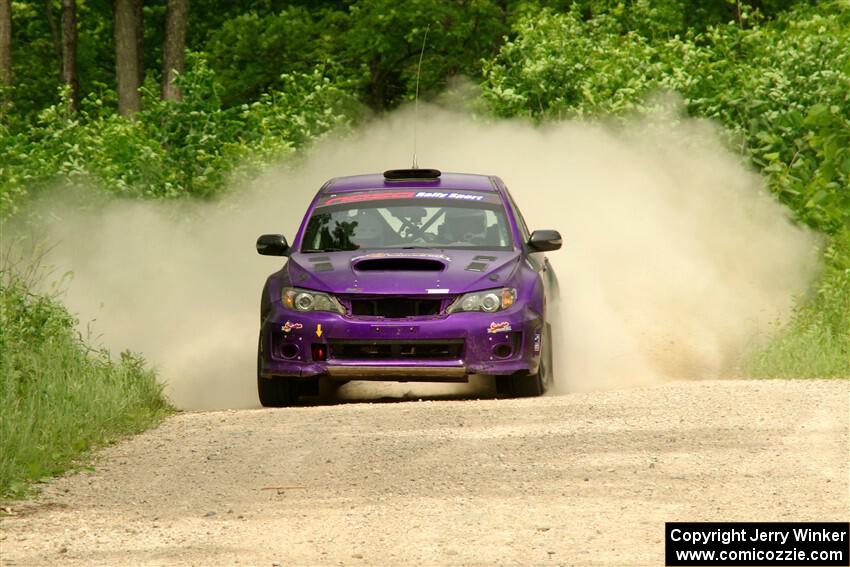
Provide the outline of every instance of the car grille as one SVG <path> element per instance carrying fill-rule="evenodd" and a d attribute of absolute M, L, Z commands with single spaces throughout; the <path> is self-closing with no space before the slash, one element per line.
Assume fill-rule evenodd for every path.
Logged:
<path fill-rule="evenodd" d="M 381 341 L 365 340 L 329 340 L 330 358 L 341 360 L 457 360 L 461 358 L 464 344 L 462 339 L 452 340 L 430 341 L 403 341 L 385 340 Z"/>
<path fill-rule="evenodd" d="M 399 297 L 387 297 L 385 298 L 359 298 L 350 300 L 351 314 L 357 316 L 372 316 L 390 318 L 400 318 L 416 316 L 440 315 L 443 299 L 434 299 Z"/>

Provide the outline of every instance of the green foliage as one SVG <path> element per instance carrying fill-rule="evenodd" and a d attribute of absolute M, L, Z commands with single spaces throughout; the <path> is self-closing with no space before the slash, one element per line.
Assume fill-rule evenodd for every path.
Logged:
<path fill-rule="evenodd" d="M 450 0 L 446 1 L 416 0 L 400 3 L 390 0 L 358 0 L 344 10 L 334 8 L 310 9 L 294 6 L 278 12 L 261 14 L 252 10 L 236 16 L 211 33 L 205 47 L 210 56 L 211 64 L 223 82 L 225 105 L 252 100 L 265 90 L 279 88 L 279 73 L 306 72 L 317 66 L 336 81 L 349 86 L 372 108 L 379 111 L 392 106 L 405 99 L 415 90 L 416 70 L 425 29 L 430 26 L 421 79 L 422 91 L 434 93 L 442 89 L 450 76 L 461 75 L 478 78 L 480 74 L 480 58 L 494 54 L 507 28 L 504 9 L 491 0 Z"/>
<path fill-rule="evenodd" d="M 393 107 L 412 93 L 419 50 L 426 25 L 432 27 L 422 83 L 424 93 L 438 93 L 452 75 L 460 74 L 479 79 L 481 58 L 494 56 L 503 35 L 509 31 L 509 15 L 515 2 L 490 0 L 416 0 L 400 3 L 389 0 L 314 1 L 250 0 L 246 2 L 201 0 L 191 2 L 187 33 L 187 49 L 205 54 L 221 83 L 220 96 L 224 108 L 253 102 L 263 94 L 284 89 L 283 75 L 311 74 L 316 67 L 336 84 L 349 87 L 376 111 Z M 15 80 L 11 95 L 13 106 L 6 119 L 15 130 L 23 128 L 45 108 L 59 102 L 60 65 L 58 28 L 61 9 L 58 0 L 16 0 L 13 4 L 13 59 Z M 93 95 L 101 99 L 115 88 L 111 0 L 78 1 L 78 62 L 81 99 Z M 152 0 L 144 2 L 144 68 L 151 85 L 159 82 L 166 0 Z M 114 99 L 104 102 L 114 108 Z"/>
<path fill-rule="evenodd" d="M 801 303 L 790 323 L 780 327 L 766 346 L 750 354 L 744 365 L 750 375 L 762 377 L 850 377 L 850 229 L 845 229 L 833 236 L 823 250 L 824 272 L 811 296 Z"/>
<path fill-rule="evenodd" d="M 117 361 L 111 360 L 107 352 L 93 350 L 76 335 L 74 319 L 55 297 L 34 294 L 32 276 L 22 275 L 6 263 L 0 267 L 0 498 L 20 496 L 27 492 L 28 482 L 69 469 L 91 448 L 149 427 L 170 411 L 152 371 L 148 370 L 140 357 L 125 351 Z"/>
<path fill-rule="evenodd" d="M 316 66 L 321 65 L 326 74 L 344 75 L 339 65 L 334 63 L 334 54 L 341 49 L 341 33 L 344 27 L 345 14 L 337 11 L 323 11 L 314 13 L 302 7 L 292 7 L 276 13 L 262 15 L 252 11 L 238 15 L 224 22 L 220 28 L 212 32 L 206 46 L 209 59 L 223 87 L 222 97 L 226 106 L 255 100 L 270 89 L 279 90 L 283 87 L 282 77 L 289 73 L 311 73 Z"/>
<path fill-rule="evenodd" d="M 756 375 L 850 375 L 850 247 L 850 48 L 850 3 L 828 1 L 815 7 L 803 4 L 760 26 L 761 14 L 749 11 L 739 20 L 707 27 L 703 32 L 671 37 L 655 25 L 676 29 L 675 19 L 653 18 L 651 10 L 667 9 L 675 15 L 675 2 L 629 3 L 584 2 L 564 14 L 549 10 L 527 13 L 514 24 L 515 37 L 503 45 L 498 55 L 484 63 L 483 98 L 497 116 L 521 116 L 540 121 L 571 117 L 624 116 L 645 111 L 656 91 L 673 91 L 682 96 L 689 114 L 719 120 L 747 158 L 766 175 L 768 187 L 799 221 L 833 236 L 823 251 L 824 272 L 812 297 L 802 298 L 792 323 L 778 330 L 775 341 L 751 357 L 747 367 Z M 608 4 L 602 12 L 589 18 L 587 6 Z"/>
<path fill-rule="evenodd" d="M 42 110 L 32 128 L 16 133 L 0 132 L 0 217 L 13 211 L 23 197 L 59 180 L 99 185 L 107 191 L 124 196 L 153 197 L 211 196 L 221 192 L 231 176 L 278 159 L 333 129 L 348 126 L 358 107 L 353 98 L 318 72 L 285 75 L 281 79 L 281 90 L 264 94 L 255 102 L 231 108 L 222 108 L 215 79 L 202 57 L 193 55 L 189 60 L 190 69 L 181 80 L 184 96 L 183 102 L 159 101 L 156 85 L 149 83 L 145 91 L 144 108 L 133 121 L 119 116 L 100 98 L 92 95 L 83 101 L 79 113 L 68 115 L 63 101 Z"/>
<path fill-rule="evenodd" d="M 769 188 L 806 224 L 831 233 L 850 222 L 850 58 L 850 6 L 835 2 L 815 8 L 804 7 L 791 11 L 765 27 L 743 28 L 735 23 L 709 28 L 706 33 L 655 41 L 633 31 L 621 32 L 622 23 L 614 15 L 604 14 L 586 21 L 577 9 L 567 13 L 544 12 L 523 17 L 515 25 L 516 38 L 504 44 L 498 56 L 485 62 L 484 98 L 499 116 L 526 116 L 540 121 L 574 116 L 621 115 L 645 109 L 650 94 L 661 89 L 681 93 L 691 114 L 720 120 L 734 136 L 743 140 L 743 152 L 768 175 Z"/>
<path fill-rule="evenodd" d="M 12 5 L 13 51 L 12 55 L 14 83 L 11 95 L 13 105 L 6 120 L 23 127 L 44 108 L 59 102 L 60 68 L 60 3 L 55 0 L 13 0 Z M 77 1 L 77 16 L 79 33 L 77 55 L 79 77 L 81 92 L 88 94 L 101 93 L 107 88 L 114 88 L 114 56 L 112 48 L 112 2 L 107 0 Z"/>
<path fill-rule="evenodd" d="M 654 47 L 642 36 L 632 33 L 619 35 L 617 20 L 609 16 L 601 16 L 585 21 L 576 9 L 566 13 L 545 12 L 521 18 L 515 25 L 516 38 L 504 44 L 496 58 L 484 62 L 485 79 L 483 96 L 497 116 L 524 116 L 539 120 L 554 119 L 591 114 L 605 114 L 631 110 L 644 101 L 647 95 L 655 86 L 653 66 Z"/>
<path fill-rule="evenodd" d="M 559 12 L 575 11 L 584 21 L 607 16 L 620 34 L 634 33 L 653 41 L 661 41 L 731 23 L 749 28 L 778 16 L 803 0 L 412 0 L 403 3 L 382 0 L 192 0 L 189 13 L 186 46 L 191 51 L 205 53 L 222 84 L 221 97 L 225 107 L 253 102 L 263 93 L 282 89 L 280 75 L 297 73 L 308 74 L 318 66 L 330 80 L 355 87 L 357 94 L 376 111 L 391 107 L 411 96 L 416 59 L 425 27 L 432 27 L 422 83 L 424 93 L 438 93 L 452 75 L 462 74 L 477 81 L 481 75 L 480 59 L 495 56 L 505 36 L 511 36 L 511 23 L 519 16 L 534 17 L 546 8 Z M 58 102 L 60 1 L 56 0 L 14 0 L 13 5 L 14 121 L 33 119 L 40 110 Z M 112 0 L 77 1 L 80 96 L 102 96 L 115 88 L 112 16 Z M 149 79 L 155 83 L 160 79 L 166 0 L 144 1 L 144 67 Z"/>
<path fill-rule="evenodd" d="M 498 3 L 491 0 L 413 0 L 401 3 L 390 0 L 359 0 L 350 7 L 350 23 L 344 38 L 342 60 L 360 68 L 364 86 L 363 97 L 372 109 L 381 110 L 409 97 L 415 90 L 417 65 L 426 28 L 430 27 L 422 66 L 421 89 L 423 93 L 434 93 L 443 89 L 449 76 L 461 75 L 478 79 L 481 73 L 480 59 L 492 55 L 501 43 L 501 36 L 507 32 L 504 9 Z"/>
<path fill-rule="evenodd" d="M 60 61 L 45 11 L 46 4 L 42 2 L 12 2 L 12 10 L 13 74 L 15 86 L 10 94 L 14 106 L 7 113 L 17 121 L 33 115 L 37 110 L 55 102 L 56 90 L 59 81 Z M 26 45 L 26 57 L 21 57 L 20 52 L 13 47 Z M 59 14 L 53 14 L 55 19 Z"/>
<path fill-rule="evenodd" d="M 733 22 L 746 28 L 767 19 L 771 19 L 801 2 L 797 0 L 705 0 L 698 1 L 680 0 L 543 0 L 538 4 L 564 12 L 575 8 L 585 20 L 604 15 L 614 17 L 621 32 L 633 31 L 651 39 L 666 39 L 689 32 L 702 32 L 712 26 L 722 25 Z"/>

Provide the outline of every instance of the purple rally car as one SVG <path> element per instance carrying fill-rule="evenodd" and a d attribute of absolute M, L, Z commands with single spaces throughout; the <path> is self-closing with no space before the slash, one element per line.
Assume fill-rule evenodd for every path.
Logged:
<path fill-rule="evenodd" d="M 334 391 L 333 386 L 352 380 L 465 382 L 470 374 L 494 375 L 499 395 L 528 396 L 541 395 L 552 382 L 551 326 L 547 317 L 547 296 L 558 284 L 543 252 L 561 248 L 560 234 L 552 229 L 530 232 L 503 181 L 494 176 L 448 173 L 430 169 L 412 169 L 331 179 L 319 190 L 290 246 L 282 235 L 262 235 L 256 243 L 259 254 L 289 257 L 282 269 L 268 277 L 261 297 L 261 326 L 258 351 L 258 393 L 262 405 L 279 407 L 295 403 L 299 397 Z"/>

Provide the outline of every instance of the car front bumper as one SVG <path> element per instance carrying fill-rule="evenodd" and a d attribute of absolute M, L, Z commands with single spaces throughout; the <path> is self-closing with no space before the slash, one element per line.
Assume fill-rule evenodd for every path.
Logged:
<path fill-rule="evenodd" d="M 322 312 L 299 313 L 276 307 L 262 324 L 259 357 L 259 375 L 265 377 L 308 377 L 325 376 L 338 381 L 357 380 L 444 382 L 465 382 L 470 374 L 505 375 L 536 373 L 540 360 L 543 318 L 527 306 L 516 305 L 510 309 L 492 314 L 477 312 L 399 319 L 384 319 L 373 317 L 354 317 Z"/>

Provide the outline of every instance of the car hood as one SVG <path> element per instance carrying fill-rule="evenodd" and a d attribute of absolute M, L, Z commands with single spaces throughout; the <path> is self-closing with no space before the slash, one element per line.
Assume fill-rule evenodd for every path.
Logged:
<path fill-rule="evenodd" d="M 293 253 L 287 264 L 288 275 L 293 286 L 340 294 L 456 294 L 507 285 L 519 263 L 521 255 L 519 251 L 500 251 L 425 249 L 407 250 L 387 249 L 381 250 L 317 253 Z"/>

